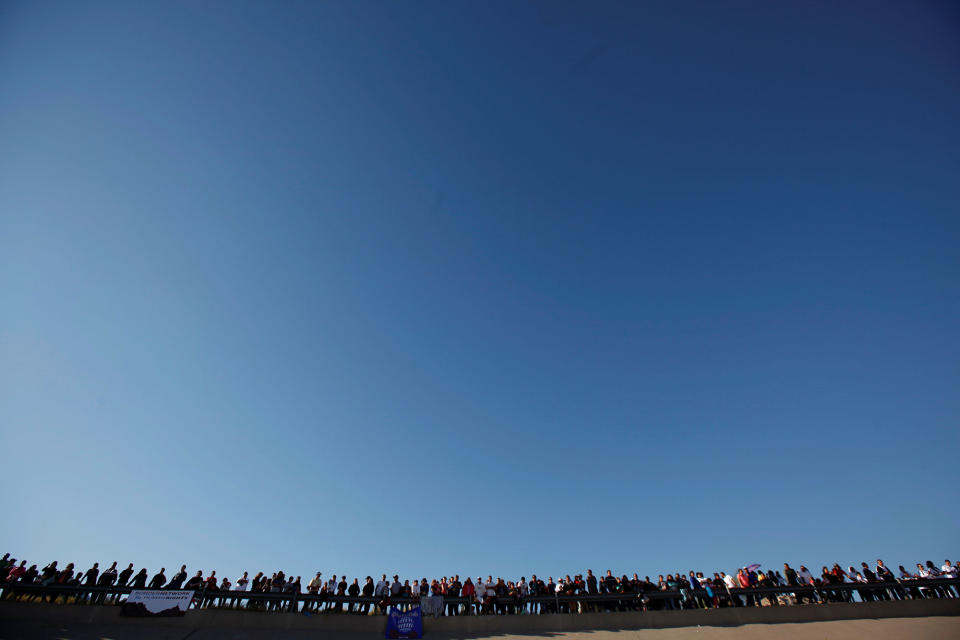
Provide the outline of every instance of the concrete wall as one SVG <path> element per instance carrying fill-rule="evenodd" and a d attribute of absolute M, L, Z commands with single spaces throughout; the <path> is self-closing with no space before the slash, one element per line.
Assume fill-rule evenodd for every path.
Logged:
<path fill-rule="evenodd" d="M 128 638 L 142 640 L 249 640 L 317 638 L 383 638 L 385 618 L 381 616 L 321 615 L 284 614 L 222 610 L 191 611 L 182 618 L 142 619 L 120 617 L 119 607 L 0 602 L 0 640 L 38 639 L 87 640 L 124 640 Z M 960 600 L 925 600 L 915 601 L 706 610 L 548 615 L 476 616 L 424 619 L 425 636 L 436 639 L 477 638 L 498 635 L 548 635 L 559 632 L 652 629 L 676 627 L 729 627 L 750 624 L 772 624 L 881 618 L 909 618 L 939 616 L 960 616 Z"/>

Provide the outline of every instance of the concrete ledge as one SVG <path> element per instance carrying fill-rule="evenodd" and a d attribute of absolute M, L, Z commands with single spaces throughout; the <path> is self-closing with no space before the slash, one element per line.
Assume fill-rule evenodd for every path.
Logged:
<path fill-rule="evenodd" d="M 189 611 L 183 618 L 126 618 L 119 615 L 119 607 L 0 602 L 0 640 L 45 638 L 71 640 L 135 638 L 145 640 L 208 640 L 221 639 L 256 640 L 268 638 L 383 638 L 386 617 L 376 616 L 282 614 L 224 610 Z M 634 630 L 679 627 L 733 627 L 750 624 L 773 624 L 866 619 L 960 616 L 960 599 L 931 600 L 702 610 L 608 613 L 424 618 L 424 633 L 435 638 L 473 638 L 497 635 L 548 635 L 561 632 L 609 630 Z"/>
<path fill-rule="evenodd" d="M 950 599 L 894 602 L 845 603 L 780 607 L 753 607 L 701 610 L 574 614 L 534 616 L 492 616 L 428 619 L 424 622 L 425 632 L 437 631 L 453 637 L 473 637 L 497 634 L 535 634 L 596 630 L 630 630 L 706 626 L 730 627 L 751 624 L 774 624 L 840 620 L 945 616 L 960 616 L 960 599 Z"/>

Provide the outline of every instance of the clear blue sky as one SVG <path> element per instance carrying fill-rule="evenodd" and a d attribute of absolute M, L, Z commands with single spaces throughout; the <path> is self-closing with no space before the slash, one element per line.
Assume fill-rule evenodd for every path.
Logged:
<path fill-rule="evenodd" d="M 297 574 L 504 575 L 725 569 L 753 562 L 807 564 L 960 559 L 960 12 L 952 2 L 153 2 L 7 2 L 0 5 L 0 465 L 0 550 L 34 561 L 111 562 L 236 572 L 280 569 Z"/>

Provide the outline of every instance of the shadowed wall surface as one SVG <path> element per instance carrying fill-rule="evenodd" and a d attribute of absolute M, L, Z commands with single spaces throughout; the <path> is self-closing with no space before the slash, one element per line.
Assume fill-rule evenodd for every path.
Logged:
<path fill-rule="evenodd" d="M 766 608 L 531 616 L 495 616 L 424 619 L 424 633 L 427 638 L 445 639 L 498 637 L 506 639 L 514 636 L 527 638 L 565 636 L 574 639 L 588 631 L 593 640 L 618 640 L 639 636 L 668 640 L 696 631 L 698 638 L 762 637 L 776 623 L 778 638 L 960 638 L 960 600 L 931 600 Z M 0 640 L 40 639 L 75 640 L 130 639 L 157 640 L 252 640 L 286 638 L 383 638 L 384 617 L 338 616 L 306 616 L 299 614 L 267 614 L 237 611 L 191 611 L 183 618 L 135 619 L 121 617 L 117 607 L 0 603 Z"/>

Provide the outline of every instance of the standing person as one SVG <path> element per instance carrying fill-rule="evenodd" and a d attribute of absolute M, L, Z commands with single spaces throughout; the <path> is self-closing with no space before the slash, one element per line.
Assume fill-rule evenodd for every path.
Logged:
<path fill-rule="evenodd" d="M 450 599 L 455 599 L 460 597 L 460 593 L 463 585 L 460 583 L 459 576 L 455 576 L 447 585 L 446 593 L 446 597 Z M 447 616 L 454 616 L 458 615 L 459 605 L 452 601 L 447 601 Z"/>
<path fill-rule="evenodd" d="M 104 570 L 97 582 L 97 586 L 105 589 L 113 585 L 116 580 L 118 575 L 117 568 L 117 563 L 115 560 L 108 568 L 107 570 Z M 105 600 L 107 594 L 105 590 L 99 592 L 94 599 L 95 603 L 102 604 Z"/>
<path fill-rule="evenodd" d="M 247 571 L 244 571 L 241 577 L 237 579 L 234 588 L 234 592 L 244 592 L 248 590 L 248 586 L 250 582 Z M 231 600 L 231 607 L 238 607 L 243 599 L 237 595 L 235 595 Z"/>
<path fill-rule="evenodd" d="M 600 589 L 597 583 L 597 576 L 593 575 L 593 569 L 587 569 L 587 576 L 584 580 L 588 595 L 587 606 L 587 611 L 599 611 L 599 605 L 597 600 L 593 600 L 600 594 Z"/>
<path fill-rule="evenodd" d="M 956 579 L 958 576 L 958 570 L 955 564 L 952 564 L 949 559 L 946 559 L 940 570 L 941 577 L 947 579 Z M 950 597 L 960 597 L 960 585 L 953 584 L 945 586 L 944 589 Z"/>
<path fill-rule="evenodd" d="M 464 611 L 464 615 L 470 615 L 472 611 L 473 603 L 476 598 L 476 591 L 473 583 L 469 576 L 468 576 L 462 588 L 461 593 L 462 597 L 466 598 L 467 600 L 466 606 Z"/>
<path fill-rule="evenodd" d="M 749 568 L 745 568 L 746 573 L 748 580 L 750 588 L 754 590 L 758 589 L 759 583 L 758 576 L 755 570 Z M 753 596 L 756 606 L 762 606 L 760 597 L 754 594 Z"/>
<path fill-rule="evenodd" d="M 787 586 L 800 587 L 801 585 L 797 572 L 786 563 L 784 563 L 784 568 L 783 573 Z M 804 604 L 805 598 L 802 592 L 798 591 L 795 594 L 797 604 Z"/>
<path fill-rule="evenodd" d="M 507 581 L 506 586 L 505 594 L 508 600 L 506 607 L 507 614 L 514 615 L 519 609 L 519 594 L 516 585 L 513 581 Z"/>
<path fill-rule="evenodd" d="M 216 604 L 216 593 L 218 590 L 218 582 L 216 578 L 216 572 L 212 570 L 211 575 L 201 581 L 201 597 L 197 599 L 198 604 L 196 608 L 210 608 Z"/>
<path fill-rule="evenodd" d="M 531 614 L 543 613 L 544 609 L 542 602 L 537 602 L 536 599 L 543 595 L 545 591 L 545 586 L 543 582 L 537 578 L 536 574 L 531 574 L 531 578 L 529 582 L 529 588 L 531 599 L 529 610 Z"/>
<path fill-rule="evenodd" d="M 617 582 L 616 578 L 612 574 L 612 570 L 608 569 L 606 572 L 606 575 L 603 579 L 604 584 L 606 593 L 612 594 L 617 592 Z"/>
<path fill-rule="evenodd" d="M 194 594 L 191 603 L 196 608 L 200 608 L 202 602 L 201 593 L 197 593 L 202 590 L 204 582 L 202 575 L 202 570 L 200 570 L 191 578 L 185 583 L 183 588 L 186 590 L 193 590 Z"/>
<path fill-rule="evenodd" d="M 297 602 L 302 592 L 301 576 L 297 576 L 296 579 L 291 578 L 286 588 L 291 597 L 290 598 L 290 603 L 287 610 L 294 613 L 297 609 Z"/>
<path fill-rule="evenodd" d="M 375 586 L 371 576 L 367 576 L 362 589 L 362 595 L 365 599 L 374 597 Z M 360 614 L 367 615 L 370 608 L 370 603 L 365 600 L 360 609 Z"/>
<path fill-rule="evenodd" d="M 833 583 L 841 585 L 847 582 L 849 578 L 846 573 L 838 563 L 835 563 L 831 571 L 835 579 Z M 848 589 L 845 589 L 838 591 L 838 595 L 843 602 L 854 602 L 852 590 Z"/>
<path fill-rule="evenodd" d="M 68 579 L 64 581 L 63 586 L 68 587 L 72 587 L 76 590 L 80 585 L 80 580 L 83 576 L 83 571 L 79 571 L 73 575 L 73 577 Z M 67 602 L 67 594 L 63 594 L 63 603 L 66 604 Z M 78 602 L 77 596 L 74 596 L 74 602 Z M 67 567 L 72 567 L 73 563 L 71 562 Z"/>
<path fill-rule="evenodd" d="M 347 594 L 352 598 L 348 605 L 347 613 L 354 613 L 355 611 L 356 599 L 360 594 L 360 586 L 358 582 L 358 578 L 354 578 L 352 582 L 347 589 Z M 359 611 L 359 607 L 357 607 L 356 611 Z"/>
<path fill-rule="evenodd" d="M 218 582 L 216 578 L 216 571 L 212 571 L 210 576 L 203 581 L 203 589 L 204 597 L 200 608 L 209 608 L 215 605 L 216 595 L 218 591 Z"/>
<path fill-rule="evenodd" d="M 385 607 L 383 603 L 388 599 L 389 593 L 389 582 L 387 581 L 386 574 L 382 574 L 380 580 L 375 584 L 374 593 L 376 600 L 376 610 L 382 613 L 385 613 Z"/>
<path fill-rule="evenodd" d="M 282 597 L 286 582 L 286 578 L 283 571 L 278 571 L 273 577 L 269 585 L 269 592 L 277 597 L 272 599 L 269 608 L 272 611 L 282 610 L 284 597 Z"/>
<path fill-rule="evenodd" d="M 218 590 L 221 594 L 219 602 L 219 608 L 224 608 L 229 605 L 230 600 L 229 595 L 231 590 L 232 584 L 226 576 L 224 576 L 218 588 Z"/>
<path fill-rule="evenodd" d="M 714 594 L 713 601 L 714 608 L 726 607 L 730 602 L 729 595 L 727 592 L 726 585 L 720 573 L 715 572 L 711 582 Z"/>
<path fill-rule="evenodd" d="M 821 583 L 825 589 L 824 592 L 828 601 L 835 602 L 841 601 L 842 598 L 838 591 L 826 588 L 837 583 L 838 579 L 835 574 L 830 571 L 825 564 L 822 568 L 821 578 L 820 576 Z"/>
<path fill-rule="evenodd" d="M 83 577 L 85 585 L 89 587 L 95 587 L 96 585 L 100 570 L 99 569 L 99 563 L 95 562 L 93 566 L 85 572 Z M 86 603 L 88 598 L 92 595 L 92 592 L 87 591 L 83 594 L 81 602 Z"/>
<path fill-rule="evenodd" d="M 553 598 L 553 601 L 548 600 L 545 606 L 547 613 L 557 613 L 559 612 L 556 599 L 557 587 L 552 576 L 549 576 L 547 581 L 544 587 L 544 591 L 542 595 Z M 477 586 L 479 592 L 481 583 L 480 583 L 478 577 L 478 584 Z M 541 613 L 543 613 L 543 607 L 541 607 Z"/>
<path fill-rule="evenodd" d="M 892 571 L 887 567 L 881 559 L 877 559 L 877 563 L 875 573 L 880 581 L 886 584 L 886 591 L 889 597 L 898 601 L 904 599 L 904 593 L 900 588 Z"/>
<path fill-rule="evenodd" d="M 345 574 L 341 578 L 340 582 L 337 584 L 337 588 L 336 595 L 342 598 L 346 597 L 348 585 Z M 344 610 L 343 603 L 343 599 L 339 600 L 335 609 L 336 613 L 342 613 Z"/>
<path fill-rule="evenodd" d="M 202 570 L 199 570 L 193 577 L 188 580 L 184 586 L 184 589 L 191 590 L 200 590 L 204 584 L 204 580 L 202 574 Z"/>
<path fill-rule="evenodd" d="M 59 573 L 56 579 L 56 584 L 60 586 L 69 587 L 73 581 L 74 573 L 74 563 L 71 562 Z M 66 604 L 68 597 L 68 592 L 62 593 L 64 604 Z M 57 602 L 60 596 L 59 594 L 54 596 L 53 603 Z"/>
<path fill-rule="evenodd" d="M 568 574 L 564 577 L 558 579 L 557 592 L 559 596 L 571 595 L 573 590 L 572 580 Z M 568 601 L 560 602 L 560 611 L 563 613 L 576 612 L 576 603 L 572 603 Z M 603 584 L 601 582 L 601 588 L 603 588 Z"/>
<path fill-rule="evenodd" d="M 185 563 L 166 586 L 165 589 L 171 590 L 176 589 L 180 589 L 184 582 L 187 578 L 186 564 Z"/>
<path fill-rule="evenodd" d="M 251 578 L 249 592 L 252 594 L 256 593 L 257 594 L 262 593 L 265 577 L 262 571 L 256 574 L 252 580 Z M 251 609 L 260 609 L 262 599 L 255 596 L 249 596 L 247 600 L 246 608 Z"/>
<path fill-rule="evenodd" d="M 918 576 L 907 572 L 903 565 L 899 565 L 898 569 L 899 571 L 899 581 L 901 585 L 905 581 L 914 582 Z M 923 594 L 916 586 L 908 586 L 906 592 L 910 597 L 912 599 L 923 599 Z"/>
<path fill-rule="evenodd" d="M 374 608 L 376 612 L 385 613 L 387 608 L 385 603 L 389 602 L 390 583 L 385 574 L 381 574 L 380 579 L 376 581 L 374 589 L 375 603 Z"/>
<path fill-rule="evenodd" d="M 866 579 L 868 583 L 876 584 L 882 581 L 870 568 L 866 562 L 862 562 L 860 572 Z M 878 589 L 880 588 L 871 590 L 872 597 L 878 601 L 885 600 L 889 600 L 889 596 L 885 589 Z"/>
<path fill-rule="evenodd" d="M 701 584 L 699 579 L 698 579 L 694 570 L 690 570 L 688 574 L 687 581 L 689 585 L 691 598 L 694 607 L 698 609 L 707 608 L 705 604 L 704 598 L 696 593 L 701 590 Z"/>
<path fill-rule="evenodd" d="M 310 581 L 307 586 L 307 591 L 308 595 L 315 598 L 318 594 L 323 584 L 323 581 L 321 577 L 322 573 L 318 571 L 314 577 Z M 317 605 L 316 599 L 309 599 L 305 601 L 302 611 L 306 612 L 313 610 Z"/>
<path fill-rule="evenodd" d="M 779 587 L 783 586 L 780 581 L 775 572 L 771 569 L 767 571 L 767 586 L 772 587 Z M 769 596 L 773 605 L 779 605 L 779 599 L 780 593 L 778 592 Z"/>
<path fill-rule="evenodd" d="M 142 568 L 133 578 L 132 582 L 130 585 L 132 589 L 145 589 L 148 575 L 146 568 Z"/>
<path fill-rule="evenodd" d="M 920 578 L 931 579 L 936 579 L 940 577 L 940 572 L 931 561 L 927 560 L 926 567 L 918 563 L 919 572 Z M 930 593 L 935 597 L 939 598 L 945 595 L 942 588 L 935 586 L 930 588 Z"/>
<path fill-rule="evenodd" d="M 492 576 L 488 576 L 487 582 L 485 583 L 484 600 L 485 611 L 490 614 L 496 614 L 496 583 L 493 581 Z"/>
<path fill-rule="evenodd" d="M 125 588 L 127 585 L 134 572 L 133 563 L 129 563 L 127 568 L 119 572 L 116 583 L 116 586 L 120 588 Z M 113 599 L 114 603 L 118 603 L 121 593 L 115 592 Z"/>
<path fill-rule="evenodd" d="M 851 581 L 858 584 L 868 584 L 868 579 L 859 572 L 851 565 L 848 569 L 848 575 L 851 577 Z M 857 589 L 857 594 L 859 595 L 861 602 L 870 602 L 874 601 L 873 591 L 869 589 Z"/>
<path fill-rule="evenodd" d="M 811 573 L 809 571 L 804 565 L 800 565 L 799 571 L 797 572 L 800 583 L 804 586 L 816 587 L 815 580 Z M 819 596 L 815 595 L 811 597 L 811 603 L 815 602 Z M 817 594 L 815 590 L 813 594 Z"/>
<path fill-rule="evenodd" d="M 527 598 L 529 594 L 529 587 L 524 575 L 516 585 L 518 594 L 519 604 L 519 613 L 523 614 L 528 613 L 527 608 Z"/>
<path fill-rule="evenodd" d="M 53 561 L 53 562 L 45 566 L 40 573 L 39 578 L 40 584 L 43 586 L 48 586 L 54 584 L 60 572 L 57 567 L 57 561 Z M 52 602 L 55 596 L 47 595 L 40 597 L 41 601 Z"/>
<path fill-rule="evenodd" d="M 723 580 L 732 606 L 744 606 L 744 602 L 741 596 L 732 594 L 731 590 L 739 588 L 739 585 L 736 578 L 731 574 L 727 574 L 721 571 L 721 576 Z"/>
<path fill-rule="evenodd" d="M 749 590 L 751 587 L 749 575 L 745 568 L 738 569 L 737 580 L 741 589 Z M 746 599 L 746 606 L 754 606 L 755 604 L 754 595 L 748 592 Z"/>
<path fill-rule="evenodd" d="M 133 574 L 134 572 L 134 567 L 133 563 L 129 563 L 127 568 L 121 571 L 118 575 L 117 579 L 116 586 L 121 587 L 126 587 L 128 582 Z"/>
<path fill-rule="evenodd" d="M 332 600 L 332 598 L 336 593 L 338 582 L 336 573 L 327 581 L 326 586 L 327 603 L 325 609 L 329 611 L 334 608 L 335 604 Z"/>
<path fill-rule="evenodd" d="M 148 586 L 148 589 L 160 589 L 163 585 L 166 580 L 166 577 L 164 573 L 165 568 L 161 568 L 159 572 L 153 576 Z"/>

